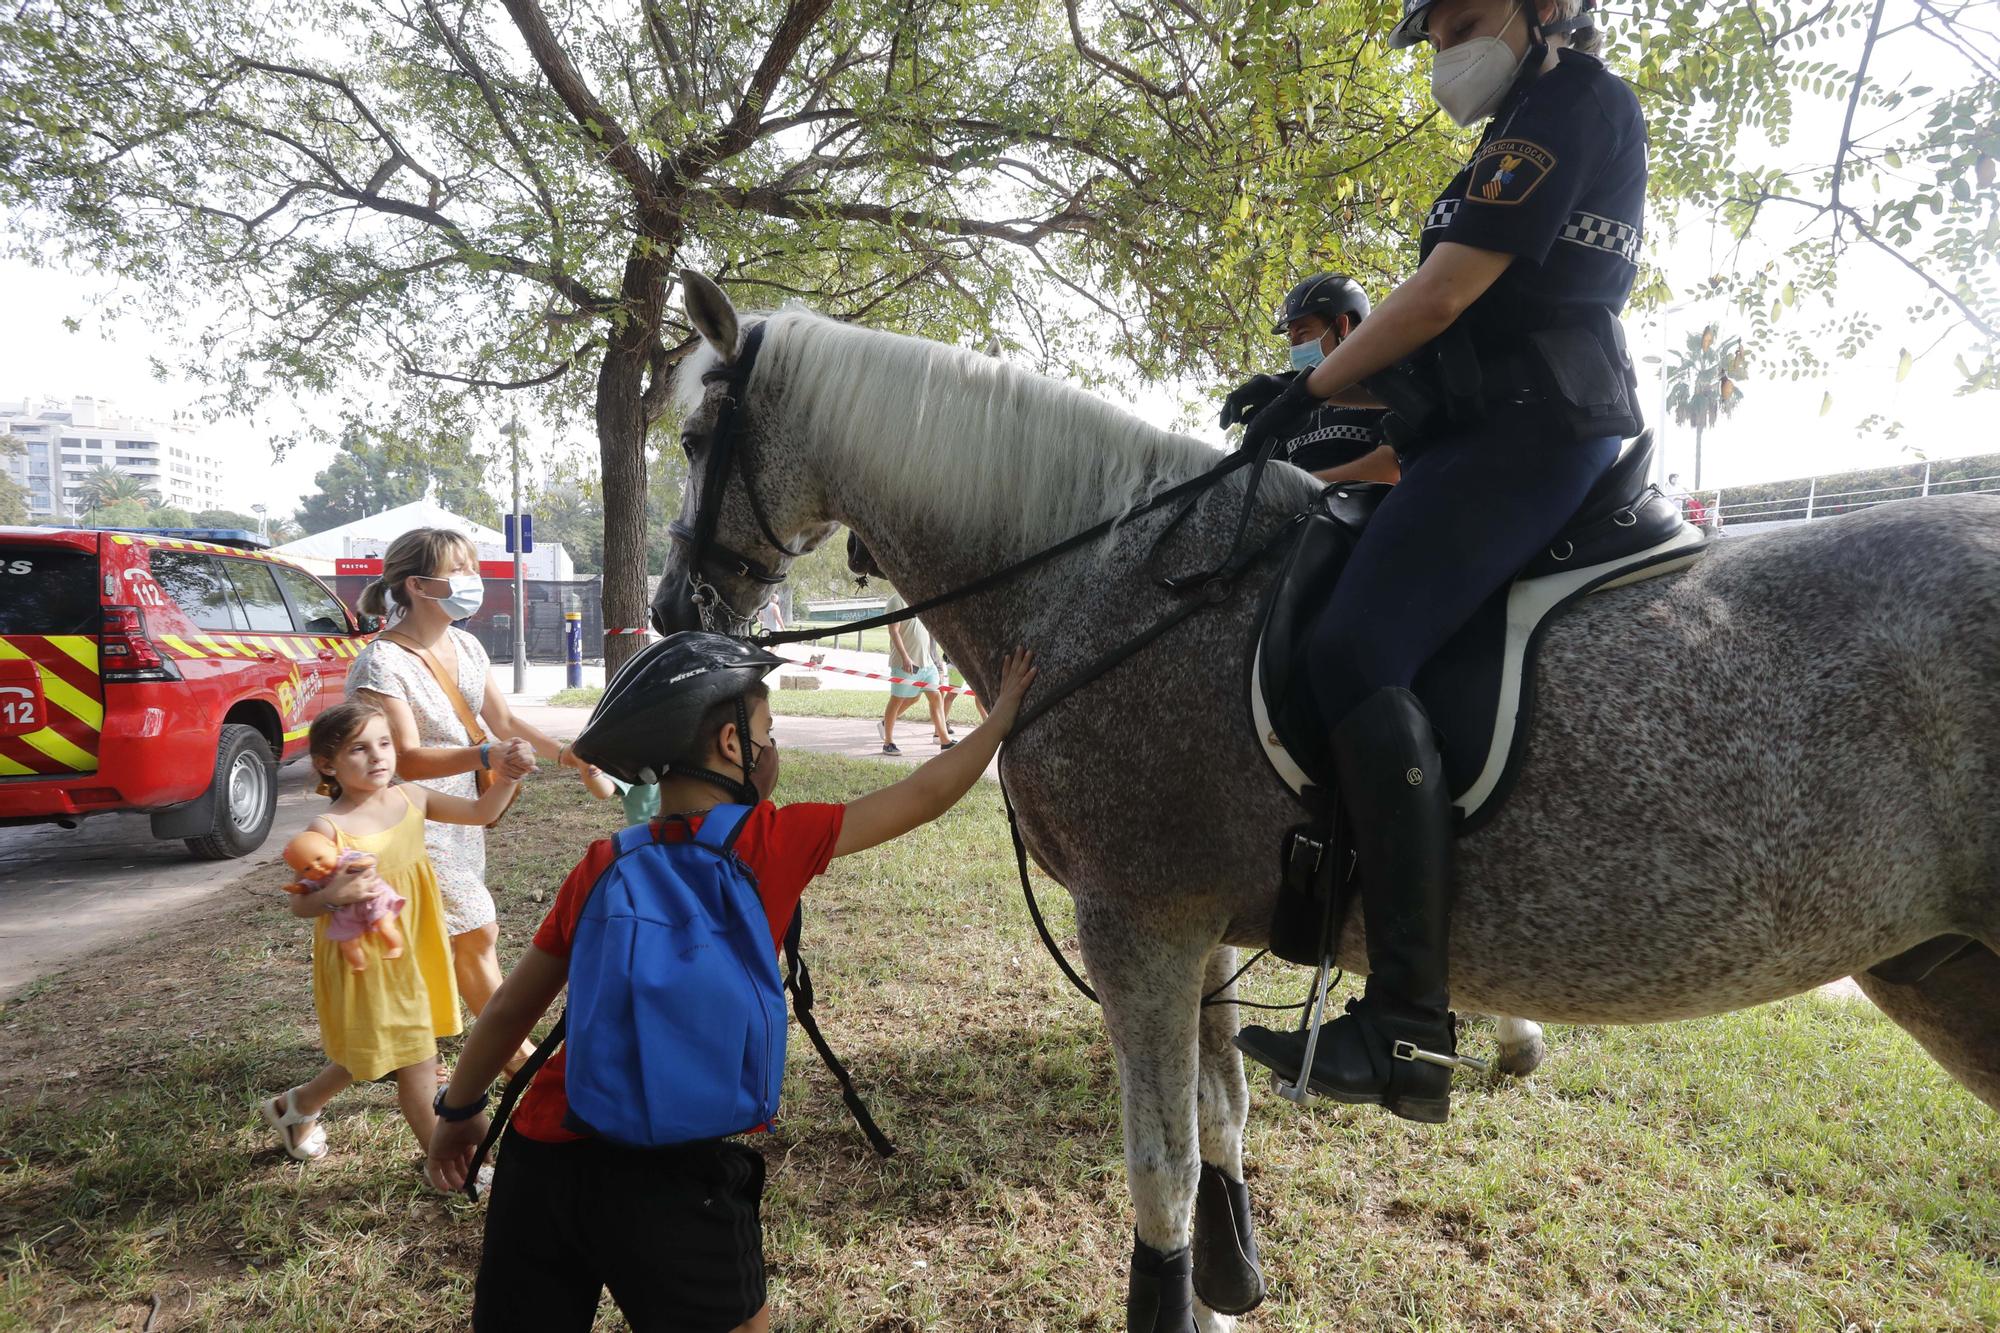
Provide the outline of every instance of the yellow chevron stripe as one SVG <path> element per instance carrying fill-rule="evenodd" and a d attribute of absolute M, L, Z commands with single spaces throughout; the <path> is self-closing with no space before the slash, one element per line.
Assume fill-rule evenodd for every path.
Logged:
<path fill-rule="evenodd" d="M 207 656 L 201 651 L 177 636 L 168 634 L 161 634 L 154 637 L 188 659 L 203 659 Z"/>
<path fill-rule="evenodd" d="M 95 772 L 98 765 L 97 758 L 76 745 L 51 728 L 21 736 L 20 740 L 41 752 L 56 762 L 78 772 Z"/>
<path fill-rule="evenodd" d="M 115 544 L 124 545 L 131 545 L 133 542 L 133 538 L 127 535 L 119 534 L 114 534 L 112 538 Z"/>
<path fill-rule="evenodd" d="M 306 736 L 310 729 L 310 724 L 284 733 L 282 740 L 288 743 L 292 741 Z"/>
<path fill-rule="evenodd" d="M 87 696 L 47 669 L 37 664 L 37 669 L 42 681 L 44 697 L 53 705 L 59 707 L 93 730 L 102 731 L 103 708 L 100 702 Z M 26 654 L 4 640 L 0 640 L 0 658 L 25 661 L 29 659 Z"/>
<path fill-rule="evenodd" d="M 235 650 L 216 639 L 205 634 L 197 633 L 195 637 L 199 642 L 213 653 L 220 656 L 233 658 L 237 655 Z"/>
<path fill-rule="evenodd" d="M 47 641 L 96 675 L 100 671 L 98 646 L 95 640 L 86 636 L 67 635 L 63 636 L 49 636 Z"/>
<path fill-rule="evenodd" d="M 4 755 L 0 755 L 0 776 L 13 776 L 32 775 L 36 771 Z"/>

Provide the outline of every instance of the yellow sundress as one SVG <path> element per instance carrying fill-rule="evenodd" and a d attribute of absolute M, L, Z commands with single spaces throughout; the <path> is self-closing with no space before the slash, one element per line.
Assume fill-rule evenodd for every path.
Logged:
<path fill-rule="evenodd" d="M 376 873 L 407 901 L 398 916 L 406 946 L 401 958 L 382 959 L 380 938 L 371 932 L 362 941 L 370 956 L 368 966 L 357 975 L 346 966 L 337 942 L 327 939 L 327 915 L 315 919 L 313 989 L 324 1049 L 329 1059 L 347 1070 L 358 1081 L 369 1081 L 435 1056 L 437 1039 L 460 1033 L 459 1005 L 438 883 L 425 849 L 425 819 L 405 792 L 406 811 L 402 820 L 388 830 L 368 835 L 351 835 L 331 820 L 340 849 L 372 853 L 377 859 Z"/>

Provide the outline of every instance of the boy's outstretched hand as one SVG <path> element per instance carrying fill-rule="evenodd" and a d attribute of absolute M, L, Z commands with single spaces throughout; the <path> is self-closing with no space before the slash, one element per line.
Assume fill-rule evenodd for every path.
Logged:
<path fill-rule="evenodd" d="M 1033 653 L 1025 648 L 1016 648 L 1003 659 L 1000 685 L 995 698 L 989 703 L 989 718 L 1000 718 L 1003 732 L 1011 730 L 1026 692 L 1035 679 L 1037 672 L 1033 664 Z"/>
<path fill-rule="evenodd" d="M 1018 648 L 1004 657 L 998 690 L 988 701 L 988 718 L 953 748 L 926 762 L 906 779 L 851 802 L 846 808 L 834 853 L 838 857 L 871 848 L 938 817 L 964 796 L 990 764 L 1016 722 L 1024 696 L 1037 676 L 1031 652 Z"/>

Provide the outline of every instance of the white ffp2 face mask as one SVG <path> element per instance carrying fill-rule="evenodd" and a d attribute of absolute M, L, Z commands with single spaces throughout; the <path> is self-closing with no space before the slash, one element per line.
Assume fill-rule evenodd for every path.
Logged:
<path fill-rule="evenodd" d="M 453 620 L 460 620 L 475 614 L 483 605 L 484 587 L 482 578 L 476 574 L 455 574 L 448 577 L 449 593 L 442 597 L 435 597 L 419 589 L 419 594 L 440 602 L 447 613 Z"/>
<path fill-rule="evenodd" d="M 1498 35 L 1472 39 L 1439 52 L 1434 58 L 1431 80 L 1434 97 L 1441 109 L 1460 127 L 1468 127 L 1492 115 L 1512 86 L 1527 55 L 1517 55 L 1503 38 L 1521 11 L 1518 6 Z"/>

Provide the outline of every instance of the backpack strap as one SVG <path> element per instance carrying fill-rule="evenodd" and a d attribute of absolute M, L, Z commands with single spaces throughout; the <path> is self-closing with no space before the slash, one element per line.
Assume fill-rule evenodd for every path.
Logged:
<path fill-rule="evenodd" d="M 813 1016 L 814 994 L 810 973 L 800 954 L 799 948 L 802 926 L 802 910 L 796 910 L 786 931 L 783 945 L 786 962 L 785 985 L 792 995 L 794 1015 L 826 1067 L 840 1085 L 843 1101 L 872 1147 L 881 1157 L 894 1155 L 895 1147 L 876 1124 L 854 1084 L 848 1071 L 826 1042 Z"/>
<path fill-rule="evenodd" d="M 484 1138 L 475 1152 L 470 1164 L 463 1189 L 469 1199 L 478 1201 L 478 1177 L 480 1169 L 505 1129 L 516 1103 L 550 1055 L 561 1046 L 566 1034 L 567 1007 L 543 1041 L 518 1072 L 507 1083 Z"/>
<path fill-rule="evenodd" d="M 722 804 L 711 808 L 705 815 L 694 837 L 694 841 L 715 851 L 731 853 L 753 807 L 739 804 Z"/>
<path fill-rule="evenodd" d="M 619 831 L 614 838 L 617 855 L 622 857 L 655 840 L 654 827 L 650 821 L 629 826 Z"/>

